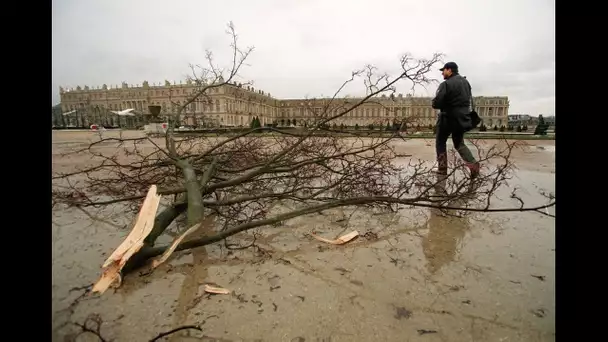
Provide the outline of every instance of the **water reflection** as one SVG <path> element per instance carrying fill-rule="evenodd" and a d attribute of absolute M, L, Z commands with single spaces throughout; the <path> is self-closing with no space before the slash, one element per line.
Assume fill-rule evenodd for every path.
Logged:
<path fill-rule="evenodd" d="M 427 260 L 427 270 L 432 274 L 436 273 L 444 266 L 454 261 L 462 247 L 462 241 L 466 232 L 469 228 L 468 216 L 452 211 L 431 208 L 429 217 L 426 224 L 429 231 L 422 241 L 423 252 Z M 437 183 L 434 190 L 435 194 L 439 196 L 445 196 L 447 193 L 446 189 L 447 179 L 443 176 L 438 176 Z M 461 199 L 450 201 L 445 205 L 453 206 L 462 206 L 464 200 Z"/>

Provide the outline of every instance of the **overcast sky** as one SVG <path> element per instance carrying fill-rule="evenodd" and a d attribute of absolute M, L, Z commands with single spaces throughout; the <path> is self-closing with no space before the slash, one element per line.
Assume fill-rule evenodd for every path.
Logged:
<path fill-rule="evenodd" d="M 118 85 L 123 81 L 132 84 L 185 80 L 189 64 L 203 63 L 205 48 L 212 49 L 222 65 L 229 61 L 229 37 L 225 33 L 226 24 L 233 20 L 242 46 L 256 47 L 241 76 L 254 81 L 254 88 L 266 91 L 279 98 L 299 98 L 332 94 L 352 71 L 370 63 L 391 74 L 399 72 L 399 56 L 406 51 L 417 57 L 430 57 L 434 51 L 446 53 L 446 61 L 458 62 L 461 73 L 471 81 L 475 95 L 509 96 L 511 113 L 555 115 L 555 35 L 554 0 L 441 0 L 425 1 L 415 0 L 174 0 L 53 0 L 52 102 L 59 103 L 58 87 L 93 86 Z M 417 89 L 416 95 L 433 96 L 436 85 L 427 90 Z M 397 89 L 406 94 L 410 86 L 403 82 Z M 363 87 L 361 82 L 358 88 L 348 90 L 352 94 Z"/>

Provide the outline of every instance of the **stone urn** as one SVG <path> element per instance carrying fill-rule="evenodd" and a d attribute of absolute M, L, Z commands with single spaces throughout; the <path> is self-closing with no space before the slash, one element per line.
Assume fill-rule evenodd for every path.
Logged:
<path fill-rule="evenodd" d="M 152 123 L 160 123 L 164 121 L 159 117 L 159 115 L 161 110 L 161 106 L 157 105 L 149 105 L 148 108 L 151 114 L 151 118 L 152 117 L 150 121 Z"/>

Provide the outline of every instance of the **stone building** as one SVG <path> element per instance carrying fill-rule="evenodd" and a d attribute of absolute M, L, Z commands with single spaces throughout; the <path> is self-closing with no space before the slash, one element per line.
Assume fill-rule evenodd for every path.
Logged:
<path fill-rule="evenodd" d="M 271 94 L 253 87 L 236 83 L 210 88 L 206 95 L 189 104 L 183 115 L 184 123 L 188 125 L 211 127 L 231 127 L 248 126 L 254 117 L 258 117 L 262 125 L 277 123 L 281 125 L 293 124 L 300 125 L 312 123 L 318 115 L 325 112 L 330 114 L 337 113 L 351 107 L 357 102 L 358 98 L 324 99 L 275 99 Z M 72 89 L 60 88 L 61 106 L 63 113 L 71 112 L 64 121 L 67 126 L 87 126 L 93 123 L 109 126 L 139 126 L 145 123 L 150 114 L 148 106 L 153 105 L 161 106 L 161 116 L 166 117 L 175 113 L 177 106 L 185 104 L 197 88 L 190 82 L 177 84 L 166 81 L 161 85 L 151 85 L 145 80 L 142 85 L 129 85 L 125 83 L 114 87 L 105 85 L 94 88 L 86 86 Z M 422 126 L 435 124 L 437 111 L 431 108 L 431 98 L 399 94 L 395 96 L 383 96 L 374 98 L 344 116 L 332 121 L 339 125 L 353 126 L 384 125 L 403 118 Z M 475 97 L 476 110 L 487 126 L 506 125 L 509 105 L 508 97 Z M 135 117 L 119 117 L 111 112 L 134 108 Z"/>
<path fill-rule="evenodd" d="M 519 126 L 530 125 L 532 122 L 532 118 L 530 115 L 526 114 L 509 114 L 508 117 L 508 124 L 511 126 Z"/>

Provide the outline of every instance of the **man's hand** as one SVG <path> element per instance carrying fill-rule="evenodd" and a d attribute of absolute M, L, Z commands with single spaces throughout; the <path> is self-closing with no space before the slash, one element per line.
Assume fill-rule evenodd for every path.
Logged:
<path fill-rule="evenodd" d="M 446 86 L 446 82 L 444 80 L 439 86 L 437 90 L 435 98 L 432 101 L 432 108 L 437 109 L 439 109 L 443 111 L 443 109 L 445 106 L 445 98 L 447 90 Z"/>

